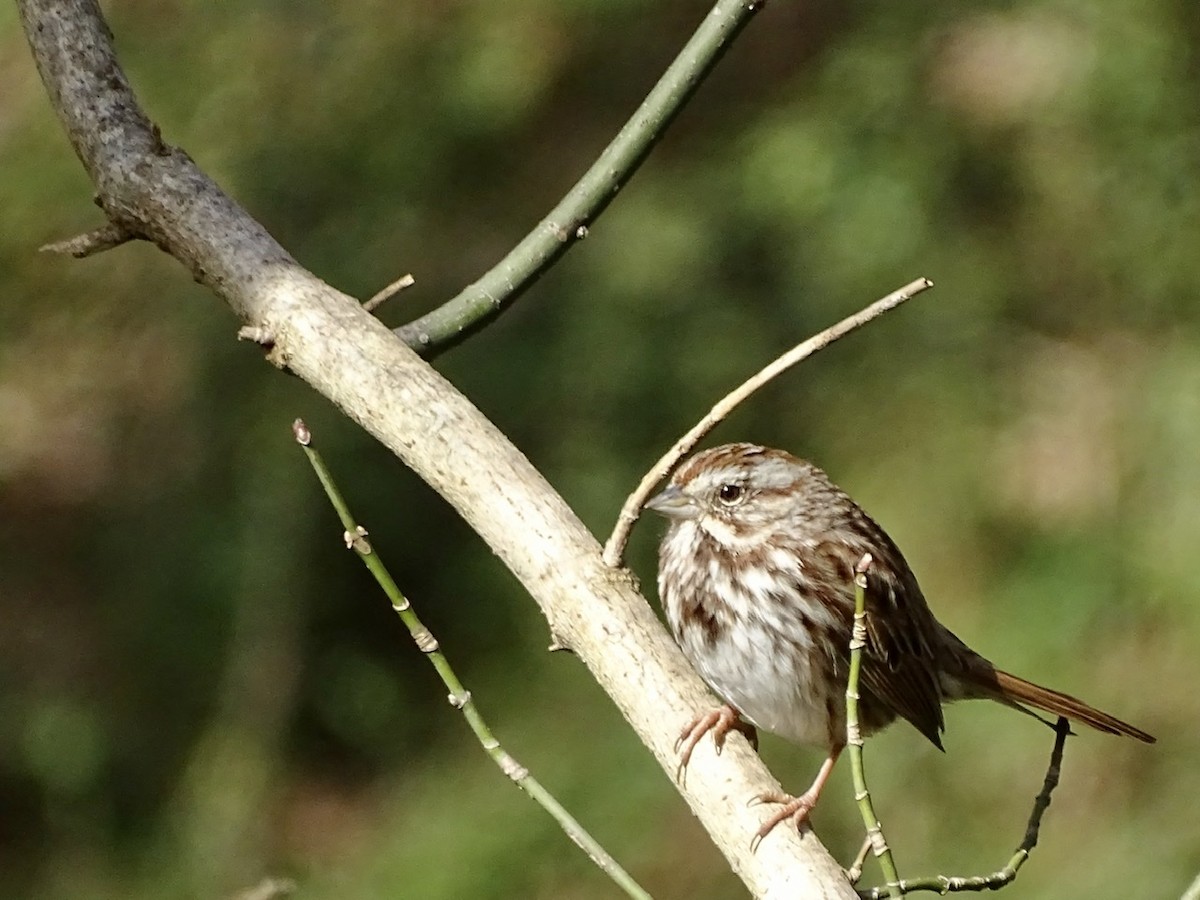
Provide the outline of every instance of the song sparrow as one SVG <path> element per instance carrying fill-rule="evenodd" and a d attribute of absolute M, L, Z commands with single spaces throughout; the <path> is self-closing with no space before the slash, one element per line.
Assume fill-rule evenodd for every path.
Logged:
<path fill-rule="evenodd" d="M 759 839 L 789 816 L 798 827 L 812 810 L 846 741 L 845 702 L 854 601 L 853 570 L 865 553 L 872 557 L 865 594 L 867 637 L 860 683 L 860 723 L 867 736 L 901 716 L 941 749 L 942 703 L 963 699 L 991 699 L 1026 711 L 1022 704 L 1108 732 L 1154 743 L 1154 737 L 1075 698 L 998 670 L 935 619 L 907 562 L 887 534 L 819 468 L 784 451 L 740 442 L 697 453 L 678 470 L 668 487 L 646 505 L 671 520 L 660 547 L 659 591 L 673 635 L 697 671 L 727 705 L 698 717 L 680 734 L 681 767 L 685 767 L 697 742 L 711 729 L 719 749 L 731 727 L 753 733 L 753 725 L 799 743 L 824 746 L 829 752 L 810 788 L 803 795 L 763 798 L 785 804 L 759 829 Z"/>

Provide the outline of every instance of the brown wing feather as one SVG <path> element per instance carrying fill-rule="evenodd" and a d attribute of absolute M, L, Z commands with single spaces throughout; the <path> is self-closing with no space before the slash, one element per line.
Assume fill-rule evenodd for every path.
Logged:
<path fill-rule="evenodd" d="M 861 679 L 865 703 L 875 702 L 908 721 L 937 747 L 942 750 L 941 733 L 944 727 L 936 662 L 928 637 L 933 621 L 919 588 L 901 558 L 899 567 L 881 557 L 900 553 L 872 522 L 872 529 L 881 540 L 868 547 L 850 533 L 839 535 L 843 540 L 825 542 L 814 548 L 815 553 L 828 564 L 838 582 L 847 585 L 841 610 L 849 627 L 853 613 L 853 567 L 865 553 L 871 553 L 878 564 L 868 575 L 865 598 L 867 638 Z M 904 571 L 907 579 L 901 583 L 872 573 L 884 571 Z"/>
<path fill-rule="evenodd" d="M 888 579 L 868 575 L 866 599 L 867 642 L 863 673 L 864 684 L 941 750 L 942 746 L 940 734 L 944 729 L 941 694 L 937 674 L 937 662 L 925 637 L 928 625 L 920 620 L 920 612 L 928 612 L 921 597 L 921 608 L 913 609 L 910 590 L 918 590 L 914 584 L 907 589 Z"/>

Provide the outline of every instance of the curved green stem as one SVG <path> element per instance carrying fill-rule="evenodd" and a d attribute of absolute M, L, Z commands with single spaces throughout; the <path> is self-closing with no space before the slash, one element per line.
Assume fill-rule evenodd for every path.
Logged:
<path fill-rule="evenodd" d="M 457 344 L 492 321 L 577 241 L 586 236 L 588 228 L 623 187 L 753 13 L 763 6 L 763 0 L 719 0 L 681 51 L 626 124 L 577 183 L 535 228 L 492 269 L 437 309 L 395 330 L 398 336 L 426 359 Z"/>

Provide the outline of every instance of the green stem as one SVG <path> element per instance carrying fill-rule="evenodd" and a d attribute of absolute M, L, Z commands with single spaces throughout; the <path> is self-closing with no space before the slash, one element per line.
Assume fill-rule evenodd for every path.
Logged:
<path fill-rule="evenodd" d="M 426 655 L 449 691 L 449 703 L 462 712 L 469 726 L 485 751 L 506 775 L 549 813 L 566 833 L 628 896 L 637 900 L 651 900 L 650 896 L 522 765 L 503 748 L 478 710 L 470 693 L 462 684 L 432 633 L 421 621 L 379 557 L 367 540 L 367 531 L 356 522 L 320 455 L 311 445 L 311 433 L 300 419 L 293 426 L 294 433 L 343 525 L 347 546 L 354 549 L 386 594 L 420 650 Z"/>
<path fill-rule="evenodd" d="M 873 560 L 868 553 L 857 564 L 855 572 L 855 609 L 850 647 L 850 665 L 847 690 L 847 743 L 856 798 L 872 850 L 879 861 L 886 880 L 887 897 L 900 898 L 904 894 L 892 854 L 884 836 L 881 824 L 876 816 L 867 786 L 863 758 L 863 741 L 858 712 L 858 688 L 861 671 L 863 651 L 866 643 L 866 629 L 865 592 L 867 584 L 867 572 Z"/>
<path fill-rule="evenodd" d="M 627 123 L 575 185 L 536 227 L 492 269 L 437 309 L 395 330 L 398 336 L 426 359 L 453 346 L 491 322 L 577 241 L 586 236 L 588 228 L 623 187 L 750 17 L 763 5 L 763 0 L 719 0 Z"/>

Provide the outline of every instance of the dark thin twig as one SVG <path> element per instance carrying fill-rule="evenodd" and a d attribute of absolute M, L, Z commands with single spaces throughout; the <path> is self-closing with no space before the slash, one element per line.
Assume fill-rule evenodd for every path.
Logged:
<path fill-rule="evenodd" d="M 1037 843 L 1043 816 L 1050 804 L 1053 791 L 1058 784 L 1066 738 L 1071 733 L 1068 720 L 1059 716 L 1055 727 L 1056 738 L 1041 791 L 1035 799 L 1023 841 L 1003 868 L 990 874 L 970 877 L 940 875 L 899 881 L 903 894 L 924 891 L 944 894 L 951 892 L 997 890 L 1014 881 L 1018 873 Z M 860 897 L 877 900 L 887 897 L 885 885 L 860 893 Z"/>

